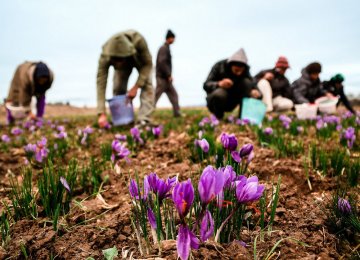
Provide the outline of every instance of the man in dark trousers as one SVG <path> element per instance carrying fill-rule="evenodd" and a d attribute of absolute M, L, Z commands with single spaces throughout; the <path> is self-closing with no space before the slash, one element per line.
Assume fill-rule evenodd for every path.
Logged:
<path fill-rule="evenodd" d="M 249 68 L 247 57 L 244 50 L 241 48 L 240 50 L 233 54 L 230 58 L 219 61 L 213 66 L 208 77 L 203 86 L 203 87 L 207 94 L 207 107 L 218 119 L 222 119 L 224 115 L 224 112 L 229 112 L 236 108 L 237 105 L 241 105 L 243 97 L 261 98 L 261 94 L 253 81 L 249 71 L 250 67 Z"/>
<path fill-rule="evenodd" d="M 173 85 L 171 52 L 170 51 L 170 45 L 174 43 L 175 39 L 175 34 L 170 30 L 168 30 L 166 36 L 166 40 L 164 44 L 160 48 L 158 52 L 156 63 L 156 77 L 157 85 L 155 95 L 155 105 L 163 93 L 166 93 L 173 107 L 173 113 L 175 117 L 180 117 L 180 109 L 178 99 L 178 95 L 176 90 Z"/>
<path fill-rule="evenodd" d="M 324 89 L 329 92 L 335 96 L 339 96 L 339 101 L 337 105 L 339 105 L 341 101 L 347 109 L 354 114 L 355 114 L 355 112 L 348 99 L 344 92 L 344 87 L 342 83 L 345 80 L 343 75 L 341 74 L 336 74 L 329 80 L 331 81 L 324 81 L 323 84 Z"/>

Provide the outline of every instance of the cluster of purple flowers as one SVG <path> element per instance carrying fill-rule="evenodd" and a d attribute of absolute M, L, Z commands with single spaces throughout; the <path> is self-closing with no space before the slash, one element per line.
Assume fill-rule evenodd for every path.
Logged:
<path fill-rule="evenodd" d="M 29 158 L 34 157 L 37 162 L 42 163 L 43 163 L 44 159 L 46 159 L 48 155 L 49 151 L 46 147 L 47 141 L 48 140 L 44 137 L 42 137 L 42 139 L 35 144 L 32 144 L 30 143 L 25 146 L 24 149 L 28 157 Z"/>
<path fill-rule="evenodd" d="M 78 135 L 81 137 L 81 141 L 79 142 L 83 145 L 86 145 L 87 143 L 88 136 L 92 133 L 93 133 L 94 130 L 89 126 L 88 126 L 83 129 L 84 130 L 79 129 L 78 131 Z"/>
<path fill-rule="evenodd" d="M 347 145 L 349 149 L 352 149 L 353 147 L 353 145 L 356 139 L 356 135 L 355 128 L 351 127 L 348 127 L 343 133 L 341 137 L 341 138 L 346 140 L 347 141 Z"/>
<path fill-rule="evenodd" d="M 130 133 L 135 143 L 137 143 L 141 145 L 142 145 L 144 144 L 144 140 L 141 138 L 141 134 L 139 129 L 136 127 L 130 129 Z"/>
<path fill-rule="evenodd" d="M 283 114 L 279 116 L 279 120 L 281 121 L 283 126 L 285 129 L 289 129 L 290 127 L 290 125 L 292 121 L 292 119 L 286 115 Z"/>
<path fill-rule="evenodd" d="M 199 125 L 200 127 L 204 127 L 208 125 L 209 126 L 213 128 L 214 127 L 218 125 L 219 125 L 219 120 L 215 117 L 217 116 L 211 115 L 209 116 L 211 117 L 205 117 L 200 121 Z"/>
<path fill-rule="evenodd" d="M 58 132 L 54 134 L 55 138 L 58 139 L 65 139 L 67 138 L 67 134 L 65 130 L 65 127 L 63 126 L 57 126 L 57 128 L 56 128 Z"/>
<path fill-rule="evenodd" d="M 15 136 L 20 136 L 23 132 L 23 130 L 22 129 L 18 127 L 15 127 L 11 129 L 11 134 Z"/>
<path fill-rule="evenodd" d="M 114 139 L 112 143 L 112 150 L 111 161 L 115 164 L 116 164 L 120 161 L 118 160 L 125 159 L 128 163 L 129 161 L 129 160 L 128 156 L 130 155 L 130 151 L 126 148 L 126 145 L 121 143 L 118 139 Z"/>

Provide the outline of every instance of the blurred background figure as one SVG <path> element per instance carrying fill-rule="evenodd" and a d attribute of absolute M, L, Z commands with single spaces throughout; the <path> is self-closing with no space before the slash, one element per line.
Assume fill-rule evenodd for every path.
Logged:
<path fill-rule="evenodd" d="M 333 97 L 331 93 L 325 90 L 324 89 L 321 83 L 319 76 L 321 72 L 321 64 L 317 62 L 313 62 L 308 65 L 301 71 L 302 75 L 299 79 L 295 80 L 292 84 L 293 95 L 294 101 L 297 104 L 310 103 L 314 103 L 316 99 L 324 96 Z"/>
<path fill-rule="evenodd" d="M 175 34 L 171 30 L 167 30 L 166 39 L 164 44 L 160 48 L 157 55 L 156 66 L 156 82 L 157 84 L 155 94 L 155 105 L 163 93 L 166 93 L 172 105 L 173 109 L 173 114 L 175 118 L 181 116 L 177 92 L 173 85 L 172 66 L 172 59 L 170 49 L 170 45 L 174 43 L 175 39 Z"/>
<path fill-rule="evenodd" d="M 355 114 L 355 112 L 348 99 L 344 92 L 344 88 L 343 84 L 342 84 L 345 79 L 343 75 L 341 74 L 336 74 L 328 81 L 324 81 L 323 84 L 324 89 L 329 92 L 333 95 L 339 97 L 339 101 L 337 105 L 338 105 L 342 102 L 347 109 L 351 112 Z"/>
<path fill-rule="evenodd" d="M 248 60 L 244 50 L 241 48 L 229 58 L 217 62 L 212 68 L 203 86 L 203 87 L 207 94 L 206 100 L 208 109 L 219 119 L 223 118 L 225 112 L 229 112 L 236 108 L 237 106 L 242 104 L 242 99 L 245 97 L 261 98 L 261 94 L 260 92 L 254 83 L 249 71 L 250 68 L 248 64 Z M 241 109 L 240 111 L 239 118 L 241 114 Z"/>
<path fill-rule="evenodd" d="M 291 88 L 289 81 L 285 75 L 286 71 L 290 67 L 287 58 L 283 56 L 280 56 L 277 61 L 274 68 L 261 71 L 255 76 L 255 80 L 257 81 L 257 85 L 263 96 L 262 101 L 266 104 L 267 108 L 267 112 L 275 111 L 279 111 L 290 110 L 293 106 Z"/>
<path fill-rule="evenodd" d="M 44 62 L 30 62 L 26 61 L 17 67 L 12 80 L 8 96 L 5 101 L 7 116 L 7 123 L 9 124 L 14 123 L 15 119 L 22 119 L 28 116 L 32 118 L 36 117 L 41 118 L 43 117 L 45 110 L 45 92 L 51 87 L 54 77 L 52 72 Z M 31 103 L 33 97 L 36 97 L 36 114 L 31 114 Z"/>
<path fill-rule="evenodd" d="M 113 93 L 114 96 L 127 94 L 127 97 L 131 100 L 135 98 L 139 89 L 141 89 L 140 100 L 141 103 L 138 115 L 138 124 L 143 125 L 148 125 L 151 121 L 151 115 L 154 109 L 154 93 L 151 76 L 152 68 L 152 58 L 146 42 L 143 36 L 138 32 L 134 30 L 128 30 L 114 35 L 103 45 L 102 50 L 99 60 L 97 76 L 97 109 L 99 117 L 98 122 L 100 127 L 104 127 L 108 125 L 105 107 L 105 97 L 109 67 L 114 66 Z M 128 92 L 127 90 L 128 80 L 134 67 L 138 71 L 139 75 L 135 84 Z"/>

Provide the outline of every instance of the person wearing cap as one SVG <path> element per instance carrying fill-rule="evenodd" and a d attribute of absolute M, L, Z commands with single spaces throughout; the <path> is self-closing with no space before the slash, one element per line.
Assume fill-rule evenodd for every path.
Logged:
<path fill-rule="evenodd" d="M 299 79 L 295 80 L 292 84 L 293 96 L 293 100 L 295 104 L 310 103 L 314 103 L 317 98 L 324 96 L 333 97 L 331 93 L 325 90 L 324 89 L 320 80 L 319 76 L 321 72 L 321 64 L 317 62 L 313 62 L 306 66 L 302 71 L 302 75 Z"/>
<path fill-rule="evenodd" d="M 172 59 L 170 49 L 170 45 L 174 43 L 175 39 L 175 34 L 171 30 L 167 30 L 166 39 L 164 44 L 160 48 L 158 52 L 156 63 L 156 80 L 157 84 L 155 94 L 155 105 L 163 93 L 166 93 L 173 107 L 173 113 L 174 117 L 178 117 L 181 115 L 180 110 L 178 99 L 178 95 L 176 90 L 173 85 L 172 68 Z"/>
<path fill-rule="evenodd" d="M 279 111 L 290 110 L 293 106 L 291 87 L 289 81 L 285 76 L 286 70 L 290 67 L 287 58 L 283 56 L 280 56 L 277 61 L 274 68 L 261 71 L 254 77 L 261 92 L 263 96 L 262 101 L 266 104 L 267 108 L 267 112 L 275 111 Z"/>
<path fill-rule="evenodd" d="M 344 87 L 342 83 L 343 83 L 345 79 L 343 75 L 341 74 L 336 74 L 328 81 L 324 81 L 323 84 L 324 89 L 329 92 L 333 95 L 339 97 L 339 101 L 337 105 L 338 105 L 342 102 L 347 109 L 355 115 L 355 111 L 351 105 L 347 97 L 344 92 Z"/>
<path fill-rule="evenodd" d="M 251 76 L 249 70 L 248 60 L 244 50 L 241 48 L 229 58 L 217 62 L 212 68 L 203 86 L 203 87 L 207 94 L 206 100 L 208 109 L 219 119 L 223 118 L 225 112 L 229 112 L 236 108 L 236 106 L 241 104 L 244 97 L 260 98 L 261 94 Z M 240 110 L 240 116 L 241 114 L 241 108 Z"/>
<path fill-rule="evenodd" d="M 14 74 L 10 87 L 8 95 L 5 101 L 5 105 L 7 114 L 7 123 L 10 124 L 14 122 L 16 118 L 22 119 L 28 115 L 31 117 L 35 117 L 42 118 L 45 111 L 45 92 L 51 87 L 54 77 L 53 73 L 45 63 L 41 62 L 32 62 L 26 61 L 18 66 Z M 36 115 L 31 115 L 31 102 L 33 97 L 36 97 Z"/>
<path fill-rule="evenodd" d="M 154 93 L 151 74 L 152 70 L 152 58 L 146 42 L 143 36 L 138 32 L 134 30 L 127 30 L 114 35 L 103 45 L 101 54 L 99 59 L 97 77 L 97 102 L 98 122 L 100 127 L 105 127 L 108 125 L 105 106 L 105 97 L 107 82 L 109 68 L 112 66 L 114 68 L 113 91 L 113 96 L 127 94 L 127 97 L 132 100 L 136 97 L 139 89 L 141 90 L 140 97 L 140 108 L 138 114 L 138 123 L 142 125 L 151 124 L 151 115 L 154 109 Z M 133 69 L 135 67 L 139 74 L 135 84 L 127 91 L 128 80 Z"/>

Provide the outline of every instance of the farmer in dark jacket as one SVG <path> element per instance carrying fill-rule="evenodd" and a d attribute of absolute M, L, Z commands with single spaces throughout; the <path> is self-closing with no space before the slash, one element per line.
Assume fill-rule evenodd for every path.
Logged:
<path fill-rule="evenodd" d="M 236 106 L 242 103 L 242 97 L 249 97 L 258 98 L 262 96 L 254 83 L 250 75 L 248 61 L 244 51 L 242 48 L 229 58 L 218 62 L 213 66 L 203 87 L 207 94 L 207 107 L 218 119 L 222 119 L 224 115 L 224 112 L 232 111 Z"/>
<path fill-rule="evenodd" d="M 354 114 L 355 114 L 355 112 L 350 103 L 347 97 L 344 92 L 344 87 L 342 83 L 344 80 L 344 76 L 341 74 L 336 74 L 336 75 L 332 77 L 329 81 L 324 81 L 323 84 L 324 89 L 329 92 L 335 96 L 339 96 L 339 101 L 337 105 L 339 105 L 341 101 L 342 102 L 348 110 Z"/>
<path fill-rule="evenodd" d="M 36 117 L 42 118 L 45 110 L 45 92 L 51 87 L 54 77 L 53 73 L 45 63 L 41 62 L 30 62 L 26 61 L 17 67 L 11 83 L 8 96 L 5 103 L 7 114 L 7 123 L 13 123 L 15 120 L 15 113 L 24 115 L 28 114 L 31 116 L 35 116 L 30 113 L 31 108 L 30 108 L 32 97 L 36 97 L 37 100 L 36 105 Z M 20 114 L 19 111 L 23 111 Z"/>
<path fill-rule="evenodd" d="M 113 96 L 127 94 L 128 98 L 132 100 L 136 97 L 139 89 L 141 90 L 140 97 L 140 108 L 138 114 L 138 124 L 143 125 L 151 123 L 151 115 L 154 109 L 154 93 L 151 74 L 152 70 L 152 57 L 144 37 L 138 32 L 134 30 L 127 30 L 114 35 L 103 45 L 101 54 L 99 59 L 97 77 L 97 109 L 99 117 L 98 122 L 100 127 L 104 127 L 108 124 L 105 112 L 105 96 L 109 69 L 112 65 L 114 69 L 113 90 Z M 133 69 L 135 67 L 139 74 L 135 84 L 127 91 L 128 80 Z"/>
<path fill-rule="evenodd" d="M 156 78 L 157 84 L 155 94 L 155 105 L 160 97 L 165 91 L 173 107 L 173 113 L 175 117 L 180 117 L 180 109 L 178 99 L 178 95 L 173 85 L 172 68 L 172 63 L 170 49 L 170 45 L 174 43 L 175 38 L 175 34 L 170 30 L 167 31 L 165 43 L 161 46 L 158 52 L 156 63 Z"/>
<path fill-rule="evenodd" d="M 277 111 L 288 110 L 292 108 L 293 106 L 291 91 L 289 80 L 285 76 L 286 71 L 289 67 L 288 61 L 286 57 L 280 56 L 275 64 L 275 68 L 261 71 L 255 77 L 256 82 L 257 80 L 257 85 L 261 92 L 263 96 L 262 101 L 266 104 L 268 112 L 275 110 Z"/>
<path fill-rule="evenodd" d="M 292 83 L 293 95 L 294 101 L 296 104 L 309 103 L 314 103 L 316 99 L 323 96 L 327 96 L 332 97 L 330 93 L 324 90 L 320 80 L 319 75 L 321 72 L 321 65 L 317 62 L 313 62 L 306 67 L 302 71 L 302 76 L 298 79 Z"/>

